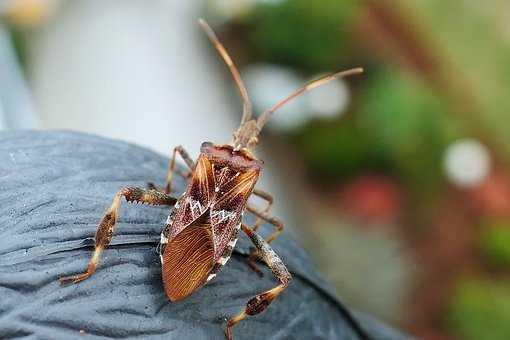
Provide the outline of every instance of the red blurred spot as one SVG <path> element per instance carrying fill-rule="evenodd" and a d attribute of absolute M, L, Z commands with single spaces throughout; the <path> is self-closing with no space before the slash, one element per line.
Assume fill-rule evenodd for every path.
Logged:
<path fill-rule="evenodd" d="M 510 217 L 510 177 L 506 174 L 502 172 L 496 171 L 488 177 L 486 181 L 477 188 L 471 191 L 471 197 L 475 206 L 475 209 L 480 213 L 495 217 Z"/>
<path fill-rule="evenodd" d="M 370 175 L 365 175 L 354 180 L 348 184 L 341 190 L 340 197 L 341 204 L 347 213 L 370 222 L 382 223 L 386 224 L 396 222 L 400 214 L 401 208 L 401 196 L 400 191 L 395 182 L 388 178 L 382 176 Z"/>

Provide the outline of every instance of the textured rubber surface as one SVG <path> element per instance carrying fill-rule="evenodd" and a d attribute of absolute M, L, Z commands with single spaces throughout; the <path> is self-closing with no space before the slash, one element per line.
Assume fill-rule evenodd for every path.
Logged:
<path fill-rule="evenodd" d="M 134 205 L 123 202 L 112 246 L 106 250 L 95 275 L 80 284 L 60 287 L 57 277 L 83 271 L 90 257 L 96 225 L 117 190 L 126 185 L 144 186 L 149 181 L 162 184 L 168 159 L 149 150 L 127 143 L 73 132 L 1 132 L 0 141 L 0 339 L 7 339 L 25 336 L 31 339 L 97 339 L 101 338 L 178 339 L 222 339 L 226 318 L 240 311 L 251 296 L 277 284 L 270 272 L 260 265 L 266 275 L 261 279 L 244 263 L 251 243 L 242 234 L 231 260 L 215 279 L 184 301 L 171 304 L 166 298 L 162 287 L 160 261 L 155 248 L 170 208 Z M 290 287 L 262 314 L 242 322 L 234 328 L 235 339 L 358 339 L 342 305 L 314 269 L 303 251 L 286 232 L 274 244 L 274 248 L 287 264 L 294 277 Z M 358 312 L 355 316 L 372 339 L 402 339 L 406 336 Z M 183 190 L 184 180 L 177 178 L 176 189 Z"/>

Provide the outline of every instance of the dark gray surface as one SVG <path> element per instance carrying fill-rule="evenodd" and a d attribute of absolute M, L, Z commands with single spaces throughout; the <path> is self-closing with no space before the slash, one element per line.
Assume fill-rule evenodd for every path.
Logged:
<path fill-rule="evenodd" d="M 170 304 L 162 289 L 160 264 L 155 247 L 170 208 L 152 207 L 123 203 L 112 247 L 106 250 L 95 275 L 80 284 L 61 287 L 56 278 L 84 270 L 91 254 L 90 247 L 97 223 L 117 190 L 126 185 L 144 186 L 148 180 L 160 184 L 166 172 L 167 159 L 149 150 L 126 143 L 89 135 L 67 132 L 0 132 L 0 339 L 6 339 L 24 336 L 35 339 L 75 339 L 82 329 L 85 333 L 80 339 L 106 338 L 177 339 L 223 339 L 224 319 L 240 310 L 251 296 L 275 285 L 276 281 L 264 267 L 265 277 L 261 279 L 245 265 L 245 256 L 250 246 L 248 239 L 243 234 L 231 260 L 213 281 L 182 302 Z M 275 249 L 287 264 L 294 277 L 290 287 L 261 315 L 250 318 L 233 328 L 235 339 L 358 339 L 356 333 L 347 319 L 342 306 L 311 265 L 302 249 L 286 233 L 273 244 Z M 404 339 L 403 335 L 364 315 L 356 315 L 372 339 Z M 184 182 L 179 178 L 176 188 L 183 190 Z"/>

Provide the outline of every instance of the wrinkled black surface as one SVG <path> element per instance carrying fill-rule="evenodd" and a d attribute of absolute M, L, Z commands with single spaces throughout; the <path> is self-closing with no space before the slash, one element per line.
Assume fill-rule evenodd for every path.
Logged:
<path fill-rule="evenodd" d="M 250 246 L 246 237 L 242 235 L 232 258 L 216 279 L 182 302 L 169 303 L 162 288 L 160 264 L 155 247 L 170 208 L 123 204 L 112 246 L 106 250 L 96 274 L 80 284 L 62 287 L 57 282 L 57 277 L 83 271 L 90 257 L 96 224 L 117 190 L 126 185 L 144 186 L 148 180 L 160 184 L 166 172 L 167 159 L 149 150 L 126 143 L 89 135 L 67 132 L 2 132 L 0 136 L 0 339 L 24 336 L 39 339 L 74 339 L 84 330 L 80 338 L 201 339 L 223 339 L 224 319 L 239 311 L 253 295 L 275 285 L 276 281 L 266 269 L 262 280 L 245 265 L 245 256 Z M 357 339 L 356 333 L 346 318 L 341 305 L 311 265 L 302 249 L 286 233 L 273 244 L 295 277 L 291 286 L 262 314 L 239 324 L 234 329 L 235 339 Z M 404 336 L 364 315 L 356 314 L 366 332 L 374 339 L 400 339 Z M 183 190 L 184 182 L 178 178 L 176 188 Z"/>

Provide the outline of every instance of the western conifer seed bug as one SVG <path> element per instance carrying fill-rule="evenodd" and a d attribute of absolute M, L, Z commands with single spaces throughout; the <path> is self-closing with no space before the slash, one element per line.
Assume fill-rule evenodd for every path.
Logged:
<path fill-rule="evenodd" d="M 240 92 L 243 102 L 243 113 L 240 125 L 229 144 L 214 144 L 206 141 L 201 145 L 200 154 L 195 162 L 180 145 L 174 149 L 169 165 L 164 188 L 160 189 L 150 183 L 148 189 L 136 187 L 123 187 L 114 197 L 111 205 L 99 223 L 95 237 L 95 247 L 86 271 L 80 274 L 59 278 L 62 284 L 77 283 L 88 278 L 95 272 L 102 252 L 109 244 L 112 238 L 122 197 L 128 202 L 173 206 L 162 233 L 159 247 L 162 269 L 162 279 L 167 297 L 173 302 L 182 300 L 214 278 L 230 257 L 241 229 L 256 247 L 250 258 L 250 265 L 255 269 L 253 261 L 259 259 L 265 262 L 280 283 L 276 286 L 251 298 L 241 312 L 228 320 L 225 331 L 226 339 L 232 339 L 232 327 L 247 317 L 259 314 L 287 287 L 291 279 L 291 275 L 282 261 L 269 245 L 283 231 L 283 223 L 269 214 L 273 201 L 271 194 L 254 188 L 264 163 L 253 155 L 251 150 L 258 144 L 258 135 L 270 116 L 283 105 L 307 91 L 340 77 L 362 73 L 361 67 L 322 77 L 309 83 L 282 100 L 256 118 L 252 118 L 252 105 L 238 71 L 225 49 L 206 22 L 200 18 L 199 23 L 229 68 Z M 172 181 L 177 153 L 181 156 L 189 169 L 187 189 L 179 199 L 172 196 Z M 276 228 L 266 240 L 255 232 L 263 220 Z M 248 199 L 252 194 L 268 202 L 266 208 L 261 210 L 249 204 Z M 258 219 L 252 227 L 241 222 L 244 210 L 251 213 Z"/>

